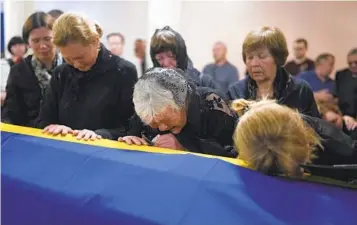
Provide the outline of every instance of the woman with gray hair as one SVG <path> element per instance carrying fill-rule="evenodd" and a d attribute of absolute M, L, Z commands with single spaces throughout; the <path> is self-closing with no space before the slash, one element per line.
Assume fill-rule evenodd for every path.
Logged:
<path fill-rule="evenodd" d="M 156 146 L 207 154 L 231 157 L 236 157 L 237 155 L 232 146 L 233 144 L 232 137 L 236 123 L 236 117 L 222 97 L 213 90 L 209 88 L 197 87 L 190 81 L 182 70 L 174 69 L 155 68 L 148 71 L 139 79 L 134 88 L 133 100 L 136 113 L 145 124 L 166 134 L 156 135 L 155 141 L 147 140 L 145 133 L 148 130 L 141 126 L 136 129 L 136 134 L 120 138 L 119 141 L 123 141 L 129 144 L 146 145 L 150 143 Z"/>

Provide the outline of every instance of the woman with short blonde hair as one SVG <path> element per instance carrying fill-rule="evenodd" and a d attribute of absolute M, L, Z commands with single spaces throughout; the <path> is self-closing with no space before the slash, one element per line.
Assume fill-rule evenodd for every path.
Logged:
<path fill-rule="evenodd" d="M 53 41 L 60 51 L 66 62 L 66 63 L 57 69 L 51 81 L 40 115 L 38 126 L 44 129 L 45 132 L 52 134 L 65 134 L 70 133 L 74 135 L 79 139 L 85 139 L 85 140 L 102 138 L 115 139 L 126 134 L 128 124 L 128 120 L 134 112 L 132 100 L 133 91 L 133 87 L 137 80 L 137 73 L 134 65 L 127 61 L 111 53 L 99 42 L 103 32 L 99 25 L 92 21 L 82 14 L 72 13 L 65 13 L 58 18 L 55 23 L 53 28 L 54 36 Z"/>
<path fill-rule="evenodd" d="M 252 168 L 259 171 L 270 174 L 284 174 L 288 176 L 301 176 L 303 171 L 299 165 L 310 163 L 326 165 L 357 163 L 357 149 L 356 142 L 351 139 L 340 130 L 327 122 L 320 119 L 300 114 L 298 111 L 282 105 L 277 104 L 274 100 L 263 100 L 259 102 L 254 102 L 240 99 L 232 102 L 232 108 L 241 115 L 240 119 L 233 136 L 234 142 L 240 158 L 245 161 Z"/>

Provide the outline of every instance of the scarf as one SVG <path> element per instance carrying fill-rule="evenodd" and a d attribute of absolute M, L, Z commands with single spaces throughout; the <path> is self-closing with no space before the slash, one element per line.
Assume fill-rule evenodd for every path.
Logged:
<path fill-rule="evenodd" d="M 61 64 L 62 64 L 63 60 L 61 56 L 58 52 L 56 52 L 51 69 L 49 70 L 47 70 L 45 66 L 33 55 L 31 62 L 32 67 L 35 75 L 38 80 L 39 86 L 40 86 L 42 95 L 43 95 L 45 91 L 48 86 L 55 67 L 56 67 Z"/>

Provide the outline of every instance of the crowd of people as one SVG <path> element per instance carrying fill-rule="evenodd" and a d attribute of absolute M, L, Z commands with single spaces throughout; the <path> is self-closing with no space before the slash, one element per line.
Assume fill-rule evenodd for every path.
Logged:
<path fill-rule="evenodd" d="M 334 55 L 322 52 L 314 62 L 306 57 L 307 41 L 301 38 L 294 42 L 294 60 L 287 63 L 288 51 L 286 40 L 282 31 L 277 28 L 265 26 L 253 30 L 246 36 L 242 48 L 243 59 L 247 69 L 245 79 L 239 80 L 238 70 L 226 59 L 227 47 L 221 41 L 214 44 L 213 53 L 215 62 L 207 65 L 202 72 L 198 71 L 189 57 L 184 39 L 178 32 L 167 26 L 155 30 L 150 43 L 150 54 L 154 67 L 147 70 L 145 59 L 145 42 L 137 39 L 135 53 L 142 59 L 139 73 L 134 64 L 121 57 L 125 37 L 119 33 L 107 34 L 108 48 L 100 41 L 103 34 L 101 27 L 83 15 L 74 13 L 54 14 L 36 11 L 24 23 L 22 37 L 14 37 L 9 43 L 9 51 L 13 56 L 9 61 L 11 68 L 6 87 L 6 95 L 2 109 L 2 122 L 18 125 L 40 128 L 50 135 L 71 135 L 83 140 L 109 139 L 136 145 L 148 145 L 186 151 L 242 159 L 251 168 L 269 174 L 280 174 L 299 177 L 304 175 L 304 165 L 351 165 L 357 163 L 357 48 L 351 50 L 347 56 L 349 67 L 337 73 L 335 81 L 329 78 L 334 66 Z M 32 54 L 24 57 L 28 47 L 32 49 Z"/>

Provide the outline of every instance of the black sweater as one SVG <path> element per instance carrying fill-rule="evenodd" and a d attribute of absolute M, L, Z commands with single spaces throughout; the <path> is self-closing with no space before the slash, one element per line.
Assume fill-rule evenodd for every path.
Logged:
<path fill-rule="evenodd" d="M 131 63 L 119 57 L 112 54 L 102 45 L 95 65 L 88 71 L 82 72 L 67 64 L 57 67 L 52 78 L 41 108 L 39 119 L 37 125 L 41 128 L 51 124 L 58 124 L 67 126 L 73 129 L 86 129 L 93 130 L 104 138 L 115 139 L 126 134 L 128 123 L 128 119 L 134 114 L 134 109 L 132 100 L 133 94 L 133 87 L 137 80 L 137 72 L 135 66 Z"/>

